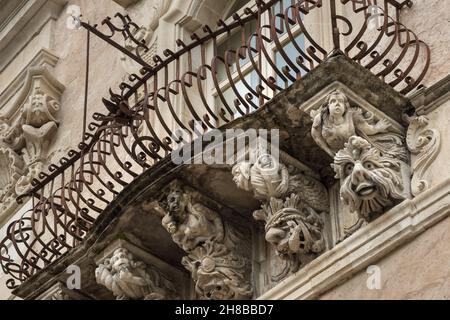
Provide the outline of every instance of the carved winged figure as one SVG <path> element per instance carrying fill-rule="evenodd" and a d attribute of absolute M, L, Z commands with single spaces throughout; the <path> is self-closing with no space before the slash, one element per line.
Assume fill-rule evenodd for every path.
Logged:
<path fill-rule="evenodd" d="M 334 90 L 327 95 L 324 105 L 318 110 L 311 111 L 311 115 L 314 119 L 311 134 L 318 145 L 332 157 L 340 150 L 343 149 L 345 144 L 351 136 L 360 136 L 368 141 L 382 152 L 399 158 L 405 162 L 409 161 L 406 148 L 404 146 L 404 138 L 401 133 L 396 131 L 386 119 L 376 120 L 372 114 L 368 116 L 363 113 L 362 109 L 351 107 L 347 96 L 340 90 Z"/>

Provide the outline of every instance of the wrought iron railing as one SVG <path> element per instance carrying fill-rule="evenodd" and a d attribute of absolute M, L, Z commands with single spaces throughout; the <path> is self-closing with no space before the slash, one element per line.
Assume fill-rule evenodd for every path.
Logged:
<path fill-rule="evenodd" d="M 195 136 L 202 133 L 194 130 L 194 122 L 200 123 L 203 130 L 214 128 L 257 109 L 272 97 L 324 61 L 331 54 L 339 51 L 371 71 L 381 79 L 404 94 L 418 87 L 428 70 L 430 55 L 428 46 L 417 38 L 415 34 L 398 21 L 399 10 L 405 6 L 412 6 L 412 1 L 381 0 L 297 0 L 286 6 L 287 1 L 275 0 L 267 1 L 257 0 L 254 7 L 246 8 L 242 16 L 234 14 L 231 22 L 218 21 L 216 30 L 204 25 L 202 34 L 191 34 L 192 42 L 188 44 L 181 40 L 176 40 L 179 51 L 164 50 L 164 57 L 155 55 L 150 63 L 142 57 L 151 49 L 134 36 L 138 26 L 127 16 L 117 14 L 114 19 L 107 18 L 102 23 L 104 32 L 97 26 L 82 23 L 84 28 L 112 45 L 142 66 L 138 73 L 130 75 L 128 81 L 120 84 L 120 92 L 110 91 L 110 99 L 102 99 L 108 114 L 94 113 L 92 122 L 84 130 L 84 139 L 79 145 L 79 151 L 71 151 L 56 164 L 52 164 L 33 181 L 31 190 L 17 199 L 32 198 L 31 209 L 9 225 L 6 237 L 0 242 L 0 260 L 3 271 L 11 276 L 7 283 L 9 288 L 14 288 L 82 241 L 106 206 L 135 178 L 170 154 L 178 139 L 174 134 L 175 129 L 183 129 Z M 330 47 L 316 39 L 309 28 L 308 18 L 321 11 L 321 32 L 330 38 Z M 241 47 L 231 48 L 221 55 L 217 53 L 220 39 L 236 32 L 242 33 Z M 246 79 L 241 67 L 245 62 L 256 76 L 257 82 L 252 84 Z M 219 69 L 232 92 L 233 99 L 226 98 L 220 84 Z M 116 38 L 121 34 L 126 41 L 134 43 L 135 51 L 130 53 Z M 283 59 L 283 65 L 278 64 L 268 48 L 275 49 Z M 286 53 L 283 38 L 293 45 L 295 55 Z M 337 5 L 352 13 L 352 17 L 345 17 L 337 13 Z M 246 27 L 250 24 L 256 25 L 255 31 L 249 34 Z M 270 66 L 272 73 L 267 76 L 262 65 Z M 301 44 L 295 36 L 300 33 L 303 39 Z M 194 69 L 193 54 L 199 61 Z M 371 27 L 374 18 L 378 23 L 375 28 Z M 216 100 L 211 99 L 212 92 L 218 95 Z"/>

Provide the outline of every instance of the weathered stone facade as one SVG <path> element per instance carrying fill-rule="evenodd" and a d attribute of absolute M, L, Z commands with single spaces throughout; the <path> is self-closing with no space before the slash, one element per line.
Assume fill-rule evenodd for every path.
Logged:
<path fill-rule="evenodd" d="M 229 129 L 279 129 L 278 160 L 259 149 L 262 138 L 256 137 L 254 147 L 247 151 L 257 159 L 254 163 L 238 158 L 226 164 L 175 164 L 169 156 L 156 161 L 133 158 L 133 153 L 121 155 L 125 172 L 132 161 L 145 161 L 148 166 L 116 192 L 107 179 L 102 182 L 115 196 L 108 198 L 101 186 L 88 185 L 105 203 L 101 210 L 87 199 L 89 208 L 100 212 L 89 228 L 81 223 L 60 237 L 74 237 L 74 246 L 47 267 L 30 275 L 11 293 L 9 276 L 0 272 L 0 298 L 57 300 L 78 299 L 311 299 L 448 299 L 450 274 L 438 266 L 449 263 L 449 255 L 445 240 L 450 210 L 448 162 L 450 155 L 450 112 L 450 65 L 442 53 L 449 50 L 448 34 L 437 32 L 445 27 L 450 8 L 447 2 L 415 0 L 413 7 L 400 10 L 400 21 L 419 34 L 431 49 L 431 68 L 422 82 L 426 86 L 404 95 L 342 52 L 331 52 L 324 61 L 274 96 L 258 109 L 219 127 L 222 135 Z M 138 0 L 88 1 L 34 0 L 20 8 L 8 5 L 0 16 L 0 22 L 16 17 L 5 26 L 0 24 L 0 237 L 5 237 L 9 224 L 31 210 L 35 204 L 28 196 L 20 204 L 14 199 L 33 186 L 33 179 L 42 179 L 53 172 L 45 169 L 52 163 L 64 164 L 82 140 L 84 93 L 87 88 L 88 114 L 105 113 L 102 98 L 139 68 L 137 62 L 90 34 L 89 84 L 85 89 L 86 31 L 67 28 L 74 4 L 82 9 L 83 21 L 100 21 L 118 11 L 129 14 L 139 24 L 132 36 L 150 47 L 141 58 L 152 67 L 159 65 L 158 59 L 176 51 L 177 38 L 187 41 L 191 32 L 201 32 L 201 26 L 224 18 L 231 5 L 225 1 Z M 66 267 L 74 264 L 81 269 L 81 288 L 69 289 Z M 369 266 L 378 267 L 381 273 L 380 289 L 371 290 L 367 283 Z M 161 119 L 170 117 L 169 111 L 164 110 L 150 121 L 155 131 L 166 129 Z M 179 100 L 173 109 L 187 125 L 190 116 L 185 106 Z M 127 50 L 139 52 L 139 45 L 131 37 L 122 44 Z M 117 164 L 110 163 L 111 178 L 122 183 Z M 127 125 L 129 108 L 115 114 Z M 1 244 L 2 254 L 16 261 L 8 246 Z M 188 57 L 197 68 L 203 53 Z M 135 136 L 143 137 L 149 129 L 143 125 Z M 421 15 L 434 19 L 436 24 L 425 24 Z M 137 92 L 137 101 L 147 95 L 144 90 Z M 193 95 L 191 89 L 185 89 L 184 96 Z M 342 14 L 352 15 L 343 5 Z M 190 98 L 200 104 L 202 97 Z M 177 121 L 173 119 L 169 126 L 176 127 Z M 323 35 L 324 44 L 332 41 Z M 202 154 L 193 152 L 192 160 Z"/>

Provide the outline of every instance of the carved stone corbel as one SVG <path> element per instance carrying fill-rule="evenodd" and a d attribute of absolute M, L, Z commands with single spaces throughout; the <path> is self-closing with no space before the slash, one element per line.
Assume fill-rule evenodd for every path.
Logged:
<path fill-rule="evenodd" d="M 22 89 L 18 92 L 17 97 L 11 108 L 0 115 L 0 144 L 5 148 L 11 149 L 16 155 L 22 159 L 26 169 L 17 180 L 14 186 L 15 192 L 14 197 L 23 193 L 29 188 L 32 180 L 42 171 L 45 166 L 48 154 L 49 148 L 58 126 L 56 115 L 60 107 L 60 100 L 64 87 L 61 83 L 57 81 L 45 66 L 30 67 L 26 75 Z"/>
<path fill-rule="evenodd" d="M 287 163 L 292 163 L 287 165 L 268 154 L 259 154 L 255 163 L 244 161 L 239 162 L 232 167 L 233 180 L 239 188 L 253 193 L 255 198 L 262 203 L 261 209 L 253 213 L 254 218 L 265 223 L 265 239 L 274 246 L 279 256 L 289 265 L 282 274 L 276 276 L 272 279 L 277 281 L 290 273 L 297 271 L 299 266 L 299 255 L 320 253 L 324 250 L 326 245 L 323 232 L 324 223 L 319 215 L 324 212 L 329 212 L 329 203 L 327 190 L 323 184 L 311 176 L 302 172 L 298 166 L 293 165 L 296 161 L 280 150 L 280 156 Z"/>
<path fill-rule="evenodd" d="M 395 157 L 407 163 L 409 159 L 404 140 L 404 134 L 386 119 L 377 117 L 370 112 L 359 107 L 352 107 L 346 94 L 341 89 L 334 89 L 327 95 L 323 104 L 319 109 L 310 111 L 313 121 L 313 125 L 311 131 L 311 135 L 318 145 L 332 157 L 345 146 L 351 136 L 359 136 L 363 138 L 379 149 L 385 154 Z"/>
<path fill-rule="evenodd" d="M 414 196 L 416 196 L 429 188 L 429 184 L 423 177 L 425 172 L 431 164 L 436 158 L 439 152 L 441 143 L 439 130 L 428 128 L 428 118 L 424 116 L 418 116 L 407 120 L 409 120 L 409 126 L 407 132 L 406 140 L 408 148 L 412 154 L 416 155 L 417 157 L 413 163 L 412 170 L 411 191 Z"/>
<path fill-rule="evenodd" d="M 340 179 L 340 196 L 351 212 L 340 212 L 340 221 L 354 221 L 349 225 L 343 225 L 344 237 L 351 235 L 363 225 L 385 211 L 400 200 L 410 197 L 409 184 L 409 154 L 406 147 L 404 130 L 401 125 L 385 116 L 378 110 L 363 100 L 350 90 L 338 85 L 337 89 L 331 89 L 324 98 L 320 97 L 313 102 L 315 108 L 309 112 L 313 120 L 311 134 L 316 143 L 334 159 L 332 166 L 336 173 L 336 178 Z M 351 105 L 347 93 L 352 97 L 353 105 Z M 386 176 L 391 177 L 392 181 L 387 181 Z"/>
<path fill-rule="evenodd" d="M 363 138 L 353 135 L 345 145 L 344 149 L 340 150 L 335 156 L 332 166 L 336 173 L 335 177 L 341 180 L 340 195 L 345 204 L 349 206 L 350 210 L 356 212 L 359 217 L 367 221 L 372 220 L 399 201 L 405 199 L 405 189 L 401 169 L 401 161 L 389 155 L 386 155 Z"/>
<path fill-rule="evenodd" d="M 142 261 L 136 259 L 134 255 L 125 247 L 120 246 L 113 251 L 112 255 L 105 259 L 100 263 L 95 271 L 95 275 L 97 283 L 104 286 L 113 293 L 117 300 L 138 300 L 142 299 L 149 300 L 174 299 L 176 296 L 174 284 L 159 271 L 155 267 L 148 265 Z"/>
<path fill-rule="evenodd" d="M 176 182 L 171 187 L 166 198 L 160 205 L 165 210 L 162 219 L 162 225 L 170 234 L 174 242 L 178 244 L 188 255 L 182 259 L 182 263 L 190 272 L 195 284 L 195 290 L 201 299 L 246 299 L 251 298 L 253 292 L 250 280 L 251 264 L 247 256 L 243 254 L 245 246 L 242 235 L 230 225 L 224 222 L 219 214 L 199 201 L 195 195 L 195 191 Z"/>
<path fill-rule="evenodd" d="M 250 282 L 245 280 L 243 282 L 243 277 L 248 277 L 249 269 L 249 260 L 226 247 L 228 246 L 218 242 L 209 240 L 197 247 L 182 259 L 182 264 L 191 272 L 195 285 L 196 292 L 203 298 L 216 300 L 247 299 L 252 296 L 252 288 Z"/>

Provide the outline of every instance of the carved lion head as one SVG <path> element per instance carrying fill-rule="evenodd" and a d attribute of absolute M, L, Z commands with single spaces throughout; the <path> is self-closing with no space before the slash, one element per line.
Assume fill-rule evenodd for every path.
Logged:
<path fill-rule="evenodd" d="M 384 155 L 367 141 L 360 137 L 352 136 L 346 144 L 344 149 L 340 150 L 336 155 L 332 166 L 336 173 L 336 178 L 341 179 L 341 187 L 340 191 L 341 197 L 351 210 L 357 212 L 359 216 L 369 221 L 388 207 L 392 205 L 395 199 L 404 199 L 402 192 L 403 188 L 400 170 L 400 161 L 389 156 Z"/>

